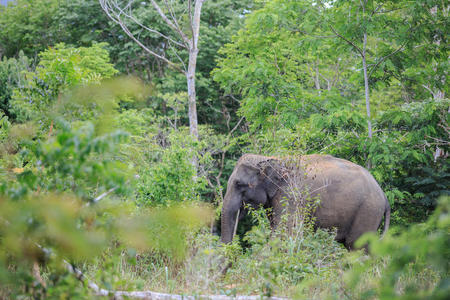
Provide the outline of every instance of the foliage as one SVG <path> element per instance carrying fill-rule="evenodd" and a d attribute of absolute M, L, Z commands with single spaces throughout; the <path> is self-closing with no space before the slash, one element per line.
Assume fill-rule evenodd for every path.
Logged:
<path fill-rule="evenodd" d="M 90 47 L 95 41 L 108 43 L 107 49 L 116 68 L 124 74 L 136 76 L 144 81 L 162 85 L 162 93 L 174 93 L 185 92 L 185 77 L 171 70 L 163 63 L 144 51 L 135 43 L 129 40 L 118 25 L 111 21 L 102 10 L 97 0 L 43 0 L 25 1 L 20 0 L 13 7 L 5 9 L 4 13 L 0 15 L 0 24 L 4 24 L 5 31 L 0 30 L 0 51 L 8 57 L 17 56 L 20 49 L 34 59 L 39 52 L 62 42 L 72 47 Z M 208 123 L 215 127 L 215 130 L 224 131 L 237 122 L 235 112 L 238 102 L 222 96 L 221 91 L 209 73 L 216 65 L 215 61 L 218 56 L 218 50 L 239 28 L 245 15 L 260 5 L 251 0 L 207 0 L 203 6 L 199 58 L 197 87 L 199 123 Z M 171 30 L 166 28 L 160 18 L 148 2 L 135 2 L 135 17 L 144 24 L 152 24 L 156 29 L 167 35 L 172 34 Z M 134 24 L 128 24 L 132 33 L 139 36 L 152 48 L 167 57 L 178 61 L 170 47 L 161 43 L 162 39 Z M 18 47 L 20 41 L 27 40 L 34 36 L 45 36 L 45 39 L 33 39 L 33 45 Z M 164 101 L 156 103 L 162 99 L 152 99 L 153 104 L 160 104 L 154 113 L 164 113 Z M 185 5 L 174 1 L 175 13 L 183 12 Z M 29 23 L 29 19 L 48 20 L 44 27 L 40 22 Z M 57 9 L 51 8 L 49 3 L 57 3 Z M 29 18 L 20 18 L 15 16 L 29 16 Z M 41 16 L 48 11 L 48 17 Z M 13 32 L 13 28 L 22 28 Z M 182 119 L 184 126 L 187 119 Z M 26 6 L 32 1 L 32 6 Z M 186 54 L 180 53 L 181 58 Z M 40 10 L 41 6 L 46 8 Z"/>
<path fill-rule="evenodd" d="M 374 236 L 366 237 L 366 241 L 369 241 L 370 249 L 373 258 L 367 261 L 347 274 L 350 287 L 356 287 L 360 282 L 361 274 L 367 270 L 373 261 L 380 258 L 389 257 L 386 265 L 373 288 L 364 291 L 359 298 L 364 299 L 376 297 L 380 299 L 446 299 L 450 290 L 448 281 L 449 277 L 449 223 L 450 197 L 441 197 L 437 208 L 433 214 L 426 223 L 415 225 L 398 235 L 390 234 L 380 241 Z M 430 270 L 436 278 L 432 281 L 425 281 L 419 285 L 423 270 Z"/>
<path fill-rule="evenodd" d="M 331 280 L 343 259 L 346 250 L 334 240 L 334 234 L 320 229 L 315 231 L 308 222 L 300 222 L 288 231 L 285 223 L 278 226 L 276 233 L 272 233 L 265 210 L 251 212 L 253 217 L 258 225 L 253 227 L 244 237 L 250 246 L 246 251 L 235 259 L 234 266 L 229 272 L 228 279 L 237 282 L 244 278 L 245 286 L 239 286 L 247 293 L 257 292 L 262 295 L 269 296 L 276 294 L 282 294 L 293 293 L 289 289 L 312 276 L 317 276 L 324 280 Z"/>
<path fill-rule="evenodd" d="M 13 58 L 8 59 L 4 56 L 3 61 L 0 61 L 0 112 L 3 112 L 9 119 L 13 119 L 16 117 L 11 110 L 10 101 L 12 97 L 14 88 L 18 87 L 22 87 L 26 81 L 24 72 L 30 71 L 31 65 L 30 61 L 21 51 L 17 59 Z"/>
<path fill-rule="evenodd" d="M 391 12 L 384 5 L 401 5 L 397 2 L 377 5 L 372 1 L 367 2 L 367 8 L 379 9 L 383 12 L 370 17 L 369 11 L 362 11 L 358 5 L 343 1 L 322 8 L 307 1 L 291 1 L 275 0 L 265 2 L 264 6 L 250 14 L 246 19 L 245 27 L 221 51 L 223 55 L 213 73 L 215 79 L 227 93 L 234 94 L 241 102 L 239 112 L 248 122 L 250 133 L 240 136 L 245 151 L 271 155 L 319 153 L 329 154 L 348 159 L 358 164 L 368 167 L 385 191 L 393 208 L 394 223 L 407 224 L 412 221 L 424 220 L 432 210 L 440 194 L 448 194 L 448 165 L 445 160 L 448 150 L 448 99 L 444 97 L 430 99 L 413 96 L 403 89 L 410 84 L 403 60 L 418 43 L 426 43 L 424 39 L 413 39 L 407 23 L 416 20 L 416 13 L 410 15 L 415 6 L 411 3 Z M 366 106 L 363 100 L 363 91 L 359 74 L 360 67 L 358 57 L 353 52 L 357 48 L 338 43 L 332 30 L 345 32 L 343 37 L 360 45 L 364 30 L 372 34 L 374 39 L 369 39 L 368 49 L 375 48 L 370 54 L 369 65 L 381 68 L 373 71 L 374 78 L 370 81 L 373 96 L 372 119 L 374 130 L 373 138 L 369 139 L 366 132 L 365 115 Z M 445 22 L 440 18 L 441 6 L 437 4 L 437 12 L 413 29 L 421 32 L 431 22 Z M 351 19 L 359 15 L 370 19 L 356 25 L 349 21 L 343 11 L 352 11 Z M 437 59 L 446 52 L 446 47 L 434 48 L 433 57 L 441 64 L 445 64 L 447 60 Z M 445 89 L 436 89 L 436 95 L 445 95 Z M 420 84 L 415 83 L 416 89 L 425 89 Z M 327 23 L 322 22 L 331 16 L 335 16 Z"/>
<path fill-rule="evenodd" d="M 225 147 L 229 147 L 226 143 L 226 137 L 214 132 L 214 130 L 205 126 L 200 126 L 201 139 L 195 142 L 187 135 L 187 128 L 171 129 L 164 133 L 160 133 L 156 136 L 148 143 L 153 143 L 152 154 L 149 158 L 156 161 L 149 167 L 141 169 L 141 176 L 138 187 L 137 201 L 141 205 L 153 206 L 158 205 L 170 205 L 179 202 L 201 201 L 212 202 L 218 199 L 205 199 L 203 195 L 213 195 L 220 197 L 222 186 L 221 179 L 223 180 L 219 174 L 223 172 L 217 169 L 221 166 L 214 160 L 213 155 L 221 154 Z M 198 159 L 199 168 L 197 173 L 192 163 L 192 156 L 195 154 Z"/>
<path fill-rule="evenodd" d="M 158 162 L 142 173 L 142 180 L 138 191 L 139 195 L 137 200 L 139 204 L 146 205 L 161 205 L 159 204 L 169 205 L 174 202 L 182 202 L 199 200 L 199 192 L 205 188 L 205 182 L 199 178 L 193 180 L 196 176 L 196 170 L 191 161 L 194 154 L 195 156 L 193 142 L 185 132 L 174 132 L 168 136 L 167 142 L 170 146 L 162 150 L 161 157 Z"/>
<path fill-rule="evenodd" d="M 375 177 L 382 182 L 391 182 L 392 186 L 410 193 L 424 206 L 434 206 L 439 195 L 449 193 L 448 188 L 449 184 L 448 167 L 445 157 L 440 157 L 439 151 L 446 148 L 445 141 L 447 133 L 443 125 L 448 123 L 448 116 L 449 100 L 429 100 L 417 103 L 405 104 L 397 109 L 393 109 L 381 115 L 378 121 L 379 127 L 383 131 L 375 144 L 368 145 L 369 149 L 369 155 L 376 165 L 389 169 L 374 168 Z"/>
<path fill-rule="evenodd" d="M 140 49 L 101 10 L 97 0 L 18 0 L 6 7 L 0 6 L 0 122 L 0 298 L 91 298 L 96 296 L 66 269 L 65 259 L 105 289 L 150 290 L 183 294 L 252 294 L 314 299 L 421 298 L 444 299 L 448 292 L 448 198 L 450 182 L 448 166 L 449 141 L 448 60 L 448 3 L 438 0 L 416 1 L 297 1 L 205 0 L 202 11 L 197 70 L 197 87 L 200 139 L 194 142 L 188 137 L 186 78 Z M 376 236 L 366 237 L 371 249 L 368 255 L 360 251 L 348 252 L 334 241 L 334 231 L 314 230 L 302 223 L 291 235 L 281 229 L 274 233 L 269 227 L 265 211 L 253 212 L 252 229 L 245 234 L 238 228 L 240 240 L 224 246 L 209 232 L 214 231 L 211 209 L 201 203 L 214 203 L 217 223 L 228 177 L 241 154 L 248 152 L 272 155 L 323 153 L 347 159 L 368 168 L 382 187 L 392 207 L 391 231 L 380 242 Z M 337 37 L 337 32 L 360 48 L 367 32 L 367 62 L 372 71 L 369 79 L 374 134 L 368 139 L 361 60 L 357 48 Z M 144 24 L 152 24 L 165 35 L 174 34 L 165 26 L 148 1 L 133 1 L 134 16 Z M 131 31 L 165 58 L 178 60 L 171 46 L 135 24 L 128 24 Z M 183 1 L 172 1 L 176 16 L 185 14 Z M 191 161 L 195 154 L 199 159 L 196 174 Z M 224 276 L 225 260 L 233 263 Z M 40 276 L 32 269 L 39 263 Z M 181 27 L 189 20 L 178 18 Z M 188 53 L 180 51 L 181 60 Z"/>
<path fill-rule="evenodd" d="M 55 47 L 40 53 L 40 61 L 34 72 L 30 72 L 26 74 L 26 82 L 15 90 L 11 101 L 12 111 L 16 114 L 19 121 L 42 119 L 42 113 L 49 110 L 60 98 L 67 90 L 81 84 L 87 84 L 98 83 L 103 79 L 109 78 L 118 72 L 109 62 L 109 56 L 107 51 L 103 48 L 106 44 L 95 44 L 91 47 L 87 48 L 84 47 L 76 48 L 67 47 L 63 44 L 59 44 Z"/>
<path fill-rule="evenodd" d="M 52 29 L 55 25 L 55 21 L 53 17 L 57 12 L 60 0 L 42 0 L 38 1 L 30 0 L 18 0 L 12 3 L 2 10 L 0 20 L 0 51 L 8 57 L 16 56 L 21 50 L 28 56 L 34 57 L 49 46 L 51 46 L 53 41 L 58 39 L 58 36 L 62 33 Z"/>
<path fill-rule="evenodd" d="M 34 140 L 37 132 L 27 128 L 25 124 L 12 124 L 2 118 L 1 139 L 9 143 L 14 151 L 9 151 L 17 165 L 5 166 L 0 187 L 0 219 L 2 223 L 0 229 L 0 277 L 2 284 L 1 294 L 6 297 L 24 295 L 58 297 L 65 294 L 75 295 L 78 291 L 73 277 L 65 269 L 64 259 L 77 264 L 93 261 L 105 251 L 111 251 L 110 261 L 120 257 L 122 251 L 155 251 L 176 261 L 181 260 L 185 254 L 186 234 L 210 223 L 210 210 L 203 205 L 176 207 L 164 210 L 137 209 L 133 201 L 119 201 L 129 195 L 133 181 L 130 166 L 118 160 L 120 145 L 127 141 L 127 134 L 120 130 L 98 135 L 92 122 L 68 122 L 60 116 L 55 119 L 55 133 L 46 138 Z M 51 277 L 45 289 L 32 272 L 32 265 L 38 262 L 44 264 Z M 106 83 L 94 89 L 87 87 L 91 97 L 115 97 L 114 89 Z M 82 95 L 76 90 L 69 95 L 79 97 L 78 101 L 83 101 Z M 88 291 L 83 290 L 79 293 L 85 297 Z M 124 84 L 130 87 L 132 82 L 125 80 Z M 109 91 L 100 92 L 102 88 Z"/>

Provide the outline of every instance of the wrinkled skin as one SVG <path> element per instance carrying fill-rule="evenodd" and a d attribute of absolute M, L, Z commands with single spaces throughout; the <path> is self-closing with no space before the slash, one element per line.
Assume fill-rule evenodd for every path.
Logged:
<path fill-rule="evenodd" d="M 385 219 L 384 233 L 389 228 L 390 206 L 383 192 L 376 181 L 368 171 L 362 167 L 345 160 L 326 155 L 308 155 L 295 158 L 286 158 L 282 159 L 257 155 L 247 154 L 239 159 L 229 179 L 226 193 L 223 204 L 221 226 L 221 241 L 225 243 L 231 243 L 237 223 L 246 213 L 245 206 L 272 208 L 272 212 L 269 216 L 273 229 L 278 225 L 283 214 L 289 211 L 289 216 L 293 215 L 308 199 L 321 199 L 314 212 L 316 227 L 337 229 L 336 241 L 343 243 L 348 249 L 353 249 L 355 241 L 363 234 L 367 232 L 376 232 L 384 215 Z M 293 224 L 291 219 L 288 226 Z M 239 220 L 236 219 L 239 211 Z"/>

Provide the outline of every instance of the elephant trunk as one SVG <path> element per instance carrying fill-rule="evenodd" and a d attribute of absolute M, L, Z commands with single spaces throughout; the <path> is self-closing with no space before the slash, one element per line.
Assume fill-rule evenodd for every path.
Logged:
<path fill-rule="evenodd" d="M 232 191 L 230 196 L 230 191 L 227 192 L 224 198 L 224 202 L 222 210 L 221 225 L 221 241 L 224 243 L 230 243 L 234 236 L 236 227 L 239 220 L 238 214 L 242 201 L 238 195 L 233 195 Z"/>

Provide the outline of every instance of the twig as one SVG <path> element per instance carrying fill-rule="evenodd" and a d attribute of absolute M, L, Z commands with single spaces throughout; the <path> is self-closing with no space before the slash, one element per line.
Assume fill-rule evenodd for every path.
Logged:
<path fill-rule="evenodd" d="M 101 288 L 96 284 L 88 279 L 81 271 L 71 264 L 65 260 L 63 258 L 63 262 L 66 266 L 67 270 L 75 275 L 77 279 L 83 282 L 87 282 L 89 288 L 90 288 L 95 291 L 96 294 L 99 295 L 103 296 L 107 296 L 109 295 L 109 291 Z"/>
<path fill-rule="evenodd" d="M 97 197 L 92 201 L 92 203 L 96 203 L 102 199 L 116 190 L 117 190 L 118 186 L 114 187 L 103 193 Z"/>
<path fill-rule="evenodd" d="M 229 133 L 230 136 L 238 127 L 245 117 L 241 117 L 239 121 L 238 122 L 234 127 Z"/>
<path fill-rule="evenodd" d="M 169 27 L 179 34 L 182 39 L 186 44 L 186 45 L 190 45 L 191 41 L 190 40 L 184 33 L 184 32 L 168 19 L 167 17 L 156 2 L 153 0 L 151 0 L 151 2 L 154 8 Z"/>
<path fill-rule="evenodd" d="M 330 25 L 330 29 L 335 33 L 335 35 L 339 37 L 355 48 L 361 56 L 362 57 L 364 57 L 365 56 L 361 49 L 351 41 L 346 38 L 340 34 L 335 30 L 333 26 Z"/>
<path fill-rule="evenodd" d="M 103 0 L 99 0 L 100 4 L 102 8 L 109 18 L 119 25 L 126 34 L 133 40 L 143 49 L 150 54 L 161 60 L 165 62 L 175 69 L 185 74 L 185 70 L 181 69 L 178 65 L 163 56 L 158 54 L 147 47 L 137 38 L 135 36 L 124 23 L 120 16 L 123 14 L 126 17 L 131 15 L 126 14 L 123 9 L 121 9 L 116 4 L 113 8 L 109 1 Z M 114 13 L 114 8 L 120 12 L 118 13 Z M 179 43 L 173 40 L 168 40 L 178 44 Z M 167 37 L 161 34 L 159 35 L 167 39 Z"/>
<path fill-rule="evenodd" d="M 389 57 L 403 50 L 404 45 L 405 47 L 406 42 L 399 47 L 399 48 L 387 55 L 383 57 L 373 66 L 369 72 L 368 77 L 369 78 L 370 78 L 372 74 L 379 65 L 385 60 Z"/>

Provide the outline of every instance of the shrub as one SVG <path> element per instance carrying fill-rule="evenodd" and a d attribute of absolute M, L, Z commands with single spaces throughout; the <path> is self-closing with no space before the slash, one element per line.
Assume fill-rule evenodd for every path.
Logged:
<path fill-rule="evenodd" d="M 10 102 L 13 94 L 13 90 L 24 85 L 26 81 L 25 77 L 25 73 L 31 69 L 31 64 L 29 59 L 21 51 L 19 54 L 17 59 L 13 58 L 8 59 L 4 56 L 3 61 L 0 61 L 0 112 L 2 112 L 12 120 L 15 120 L 15 115 L 12 111 Z"/>
<path fill-rule="evenodd" d="M 243 282 L 244 284 L 236 286 L 237 291 L 248 294 L 257 292 L 261 295 L 269 296 L 274 294 L 289 296 L 293 295 L 295 286 L 312 277 L 320 277 L 322 281 L 333 280 L 347 250 L 334 240 L 335 233 L 320 229 L 314 230 L 308 221 L 300 222 L 288 232 L 283 225 L 279 225 L 276 232 L 272 233 L 265 210 L 252 211 L 253 217 L 258 225 L 254 227 L 243 237 L 250 247 L 242 254 L 236 257 L 232 267 L 228 272 L 226 279 L 227 283 Z"/>
<path fill-rule="evenodd" d="M 381 240 L 372 235 L 368 235 L 360 241 L 360 243 L 369 242 L 369 246 L 372 257 L 359 267 L 355 268 L 347 273 L 348 282 L 351 289 L 361 288 L 362 292 L 358 298 L 365 299 L 376 297 L 380 299 L 446 299 L 450 292 L 449 278 L 450 246 L 449 232 L 450 222 L 450 197 L 444 196 L 439 199 L 439 205 L 426 223 L 413 225 L 407 230 L 397 234 L 390 233 Z M 371 278 L 374 283 L 370 286 L 360 286 L 362 275 L 372 267 L 375 261 L 383 258 L 387 259 L 385 267 L 381 269 L 379 276 Z"/>
<path fill-rule="evenodd" d="M 88 85 L 86 84 L 98 83 L 103 79 L 110 78 L 118 72 L 109 61 L 109 55 L 108 51 L 104 49 L 105 45 L 103 42 L 98 44 L 94 44 L 90 47 L 82 47 L 78 48 L 68 47 L 63 44 L 59 44 L 54 47 L 40 53 L 40 61 L 34 72 L 28 72 L 26 75 L 26 80 L 23 85 L 17 87 L 14 92 L 11 100 L 12 112 L 16 114 L 19 121 L 42 119 L 42 115 L 44 111 L 48 111 L 60 98 L 67 90 L 81 84 Z"/>
<path fill-rule="evenodd" d="M 192 163 L 193 156 L 198 154 L 191 137 L 183 132 L 173 131 L 168 137 L 168 147 L 161 149 L 160 156 L 160 160 L 154 163 L 146 170 L 141 173 L 141 180 L 138 188 L 137 203 L 141 205 L 151 206 L 160 205 L 169 205 L 172 203 L 181 202 L 198 201 L 200 196 L 200 192 L 205 189 L 205 181 L 200 177 L 196 177 L 196 169 Z"/>

